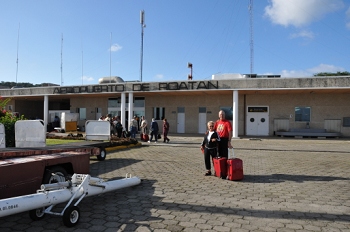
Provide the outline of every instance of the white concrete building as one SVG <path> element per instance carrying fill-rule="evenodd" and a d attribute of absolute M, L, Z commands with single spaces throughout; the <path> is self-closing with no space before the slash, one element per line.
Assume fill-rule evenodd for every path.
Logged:
<path fill-rule="evenodd" d="M 118 82 L 91 85 L 9 89 L 1 89 L 0 93 L 3 98 L 12 98 L 7 107 L 13 111 L 19 112 L 27 118 L 42 118 L 46 123 L 50 123 L 52 116 L 49 112 L 68 111 L 79 114 L 79 127 L 83 126 L 86 120 L 96 120 L 99 116 L 109 114 L 121 116 L 123 125 L 134 115 L 145 116 L 149 121 L 154 117 L 157 121 L 166 118 L 170 124 L 170 133 L 204 133 L 206 129 L 206 122 L 210 120 L 217 120 L 219 109 L 225 110 L 227 116 L 233 123 L 233 137 L 246 136 L 275 136 L 277 132 L 298 131 L 311 132 L 340 133 L 344 137 L 350 137 L 350 76 L 334 77 L 278 78 L 278 76 L 252 76 L 253 78 L 247 78 L 247 76 L 235 74 L 233 79 L 228 75 L 214 77 L 210 80 L 194 80 L 163 82 L 123 82 L 121 78 L 114 79 Z"/>

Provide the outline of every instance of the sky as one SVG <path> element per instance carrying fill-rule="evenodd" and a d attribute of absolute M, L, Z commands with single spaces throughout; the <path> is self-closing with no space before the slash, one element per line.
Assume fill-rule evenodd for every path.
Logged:
<path fill-rule="evenodd" d="M 309 77 L 320 72 L 350 71 L 350 0 L 218 0 L 52 0 L 0 0 L 0 81 L 37 84 L 52 83 L 65 86 L 98 84 L 101 77 L 119 76 L 125 81 L 161 82 L 178 81 L 186 81 L 189 73 L 188 63 L 192 63 L 193 81 L 210 80 L 214 74 L 237 73 L 241 74 L 278 75 L 285 78 L 298 77 Z M 140 13 L 143 9 L 144 13 L 144 28 L 140 22 Z"/>

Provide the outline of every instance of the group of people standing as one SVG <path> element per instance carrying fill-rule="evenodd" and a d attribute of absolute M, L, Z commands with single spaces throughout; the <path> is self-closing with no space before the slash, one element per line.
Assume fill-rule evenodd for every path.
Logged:
<path fill-rule="evenodd" d="M 140 123 L 141 133 L 144 134 L 148 134 L 148 131 L 149 129 L 149 134 L 150 136 L 148 141 L 147 142 L 151 143 L 153 139 L 153 135 L 156 144 L 158 140 L 161 136 L 159 132 L 159 126 L 157 122 L 156 122 L 154 118 L 153 117 L 150 125 L 148 129 L 148 124 L 146 119 L 145 119 L 143 115 L 141 118 L 141 125 Z M 166 118 L 164 118 L 163 121 L 163 142 L 165 143 L 169 143 L 170 139 L 168 138 L 168 134 L 170 126 Z"/>
<path fill-rule="evenodd" d="M 141 136 L 143 134 L 148 134 L 148 130 L 149 131 L 150 139 L 147 141 L 152 143 L 153 139 L 153 135 L 154 137 L 155 143 L 158 141 L 159 137 L 162 137 L 159 132 L 160 130 L 158 124 L 153 117 L 150 125 L 148 125 L 147 121 L 144 116 L 143 117 L 142 115 L 140 120 L 137 116 L 134 116 L 131 120 L 127 129 L 126 133 L 130 133 L 130 137 L 132 138 L 136 138 L 136 135 L 140 129 Z M 124 137 L 123 134 L 123 130 L 125 130 L 121 124 L 121 120 L 119 116 L 115 116 L 113 117 L 109 114 L 105 116 L 101 116 L 98 120 L 101 121 L 109 121 L 111 124 L 111 135 L 115 135 L 119 138 Z M 169 143 L 170 139 L 168 137 L 169 128 L 170 128 L 169 124 L 166 118 L 164 119 L 163 120 L 163 142 L 165 143 Z"/>
<path fill-rule="evenodd" d="M 204 161 L 206 170 L 205 175 L 207 176 L 211 175 L 211 164 L 212 158 L 217 156 L 224 157 L 228 158 L 228 148 L 232 148 L 231 142 L 232 136 L 232 125 L 230 121 L 225 118 L 225 112 L 221 109 L 218 114 L 219 118 L 216 122 L 210 120 L 207 124 L 208 129 L 205 135 L 201 144 L 201 149 L 204 154 Z M 130 138 L 136 138 L 137 131 L 140 129 L 141 136 L 144 135 L 148 135 L 149 131 L 149 138 L 148 143 L 152 143 L 153 137 L 156 144 L 159 138 L 161 138 L 159 125 L 157 121 L 153 118 L 149 125 L 147 121 L 143 115 L 140 120 L 137 116 L 134 116 L 132 120 L 130 121 L 129 126 Z M 123 128 L 119 115 L 112 118 L 108 115 L 106 116 L 102 116 L 99 120 L 111 121 L 111 134 L 116 134 L 120 138 L 123 132 Z M 169 143 L 170 139 L 168 138 L 168 134 L 170 126 L 166 118 L 164 118 L 162 127 L 163 131 L 163 143 Z"/>
<path fill-rule="evenodd" d="M 123 131 L 123 127 L 121 123 L 120 117 L 118 116 L 111 117 L 111 115 L 105 115 L 107 116 L 102 116 L 97 120 L 102 121 L 109 121 L 111 125 L 111 135 L 115 135 L 119 138 L 123 137 L 122 136 Z"/>
<path fill-rule="evenodd" d="M 201 149 L 204 154 L 204 159 L 206 171 L 204 176 L 211 176 L 211 162 L 213 158 L 217 156 L 224 157 L 228 158 L 228 148 L 232 148 L 231 142 L 232 136 L 232 125 L 230 121 L 225 118 L 225 113 L 222 109 L 219 112 L 219 119 L 215 122 L 210 120 L 207 124 L 208 130 L 205 134 L 204 138 L 201 144 Z"/>

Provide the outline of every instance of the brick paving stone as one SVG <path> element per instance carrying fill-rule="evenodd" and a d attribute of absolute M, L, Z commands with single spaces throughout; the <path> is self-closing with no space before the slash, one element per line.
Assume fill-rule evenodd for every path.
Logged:
<path fill-rule="evenodd" d="M 167 226 L 167 229 L 170 231 L 174 232 L 178 232 L 183 231 L 184 228 L 182 226 L 178 225 L 171 225 Z"/>
<path fill-rule="evenodd" d="M 225 232 L 226 231 L 230 231 L 230 228 L 229 227 L 221 226 L 215 226 L 212 228 L 216 231 Z"/>
<path fill-rule="evenodd" d="M 201 229 L 197 228 L 186 228 L 182 231 L 187 232 L 201 232 Z"/>
<path fill-rule="evenodd" d="M 136 232 L 149 232 L 153 231 L 149 228 L 144 226 L 142 226 L 138 227 L 135 231 Z"/>
<path fill-rule="evenodd" d="M 202 230 L 211 230 L 212 228 L 212 226 L 207 224 L 204 224 L 198 223 L 197 222 L 196 227 Z"/>
<path fill-rule="evenodd" d="M 171 143 L 143 144 L 142 148 L 127 149 L 109 153 L 105 161 L 90 160 L 90 175 L 106 179 L 124 177 L 127 172 L 142 178 L 140 185 L 115 191 L 98 196 L 88 197 L 80 203 L 81 217 L 79 224 L 72 228 L 65 228 L 60 217 L 48 215 L 43 220 L 32 222 L 25 213 L 0 218 L 0 231 L 129 231 L 148 232 L 189 231 L 193 232 L 222 231 L 350 231 L 350 151 L 350 141 L 345 139 L 335 140 L 262 138 L 258 140 L 251 140 L 247 138 L 238 139 L 233 141 L 236 156 L 244 161 L 244 179 L 240 181 L 228 181 L 211 176 L 207 177 L 203 175 L 205 170 L 203 156 L 198 148 L 203 136 L 172 136 Z"/>
<path fill-rule="evenodd" d="M 324 226 L 320 227 L 311 225 L 306 225 L 305 224 L 304 229 L 311 231 L 322 231 L 322 228 L 324 228 Z"/>

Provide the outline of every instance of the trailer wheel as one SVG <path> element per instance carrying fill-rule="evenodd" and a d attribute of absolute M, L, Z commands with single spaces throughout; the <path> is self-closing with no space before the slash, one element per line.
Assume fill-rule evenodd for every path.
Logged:
<path fill-rule="evenodd" d="M 37 221 L 41 219 L 45 216 L 44 210 L 46 209 L 44 208 L 40 208 L 38 209 L 30 210 L 29 213 L 30 218 L 34 221 Z"/>
<path fill-rule="evenodd" d="M 105 160 L 107 153 L 105 149 L 106 148 L 100 148 L 100 153 L 101 154 L 97 155 L 97 159 L 100 161 L 101 161 Z"/>
<path fill-rule="evenodd" d="M 65 182 L 66 180 L 66 176 L 68 176 L 68 174 L 66 170 L 62 167 L 58 166 L 50 168 L 49 169 L 45 171 L 45 172 L 43 180 L 43 184 L 48 184 L 61 182 Z M 52 175 L 52 174 L 56 174 L 57 175 Z"/>
<path fill-rule="evenodd" d="M 63 224 L 67 227 L 72 227 L 76 225 L 79 221 L 80 217 L 80 211 L 78 207 L 73 205 L 74 206 L 70 206 L 64 211 L 63 218 Z"/>

